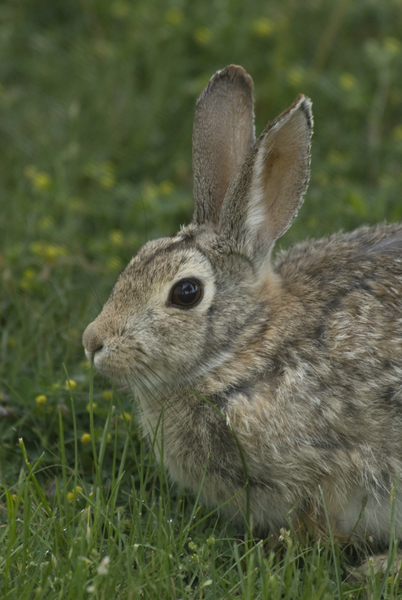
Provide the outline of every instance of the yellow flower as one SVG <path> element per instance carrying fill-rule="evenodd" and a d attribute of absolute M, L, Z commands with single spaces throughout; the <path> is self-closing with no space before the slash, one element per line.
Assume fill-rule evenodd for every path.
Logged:
<path fill-rule="evenodd" d="M 22 277 L 20 281 L 20 287 L 25 291 L 26 291 L 33 288 L 33 281 L 35 277 L 36 273 L 35 273 L 34 269 L 30 268 L 24 270 Z"/>
<path fill-rule="evenodd" d="M 44 172 L 38 171 L 34 165 L 30 165 L 25 168 L 24 174 L 27 178 L 31 180 L 33 187 L 39 190 L 46 190 L 50 188 L 52 181 L 49 175 Z"/>
<path fill-rule="evenodd" d="M 83 445 L 87 445 L 91 441 L 91 437 L 89 433 L 83 433 L 81 437 L 81 442 Z"/>
<path fill-rule="evenodd" d="M 113 174 L 105 174 L 100 177 L 99 181 L 101 185 L 104 189 L 109 189 L 113 187 L 115 183 L 115 178 Z"/>
<path fill-rule="evenodd" d="M 121 269 L 123 265 L 122 260 L 119 258 L 121 257 L 111 257 L 111 258 L 107 260 L 106 264 L 109 269 L 113 271 L 114 270 L 121 270 Z"/>
<path fill-rule="evenodd" d="M 130 4 L 126 2 L 120 1 L 115 1 L 111 6 L 111 11 L 113 15 L 117 18 L 122 19 L 124 19 L 129 15 L 130 11 Z"/>
<path fill-rule="evenodd" d="M 115 165 L 110 161 L 105 161 L 101 163 L 100 168 L 99 181 L 102 187 L 106 189 L 110 189 L 114 185 L 116 180 L 115 177 Z"/>
<path fill-rule="evenodd" d="M 299 68 L 295 67 L 297 68 L 293 68 L 288 71 L 288 80 L 289 84 L 295 87 L 299 87 L 302 82 L 303 78 L 303 71 Z"/>
<path fill-rule="evenodd" d="M 260 17 L 254 21 L 253 26 L 253 31 L 256 36 L 261 37 L 267 37 L 273 33 L 274 29 L 274 25 L 273 21 L 268 18 Z"/>
<path fill-rule="evenodd" d="M 63 247 L 58 245 L 52 244 L 50 244 L 45 247 L 44 254 L 44 258 L 48 260 L 52 260 L 59 257 L 66 256 L 67 254 L 67 250 Z"/>
<path fill-rule="evenodd" d="M 393 136 L 398 140 L 402 140 L 402 124 L 398 124 L 393 130 Z"/>
<path fill-rule="evenodd" d="M 349 90 L 356 86 L 357 79 L 350 73 L 346 72 L 339 77 L 339 82 L 342 88 Z"/>
<path fill-rule="evenodd" d="M 87 175 L 93 179 L 99 182 L 103 188 L 108 189 L 112 187 L 115 183 L 115 165 L 110 161 L 104 161 L 101 163 L 90 163 L 86 166 L 85 170 Z M 102 42 L 103 50 L 99 53 L 106 56 L 109 52 L 109 50 L 105 51 L 107 49 L 107 45 Z"/>
<path fill-rule="evenodd" d="M 165 16 L 165 20 L 168 24 L 172 26 L 176 26 L 182 22 L 183 18 L 183 14 L 179 7 L 173 7 L 166 11 Z"/>
<path fill-rule="evenodd" d="M 109 239 L 112 244 L 117 246 L 121 246 L 123 243 L 123 233 L 119 230 L 111 230 L 109 234 Z"/>
<path fill-rule="evenodd" d="M 54 224 L 54 219 L 50 216 L 47 216 L 43 217 L 39 220 L 38 225 L 39 230 L 46 230 L 51 228 Z"/>
<path fill-rule="evenodd" d="M 111 434 L 109 433 L 108 432 L 106 439 L 107 442 L 110 442 L 112 438 Z"/>
<path fill-rule="evenodd" d="M 82 495 L 83 488 L 79 486 L 76 486 L 73 492 L 71 492 L 67 494 L 67 498 L 70 503 L 72 503 L 81 495 Z"/>
<path fill-rule="evenodd" d="M 36 273 L 34 269 L 30 268 L 24 270 L 22 277 L 20 281 L 20 287 L 24 290 L 32 289 L 33 287 L 33 281 L 36 275 Z"/>
<path fill-rule="evenodd" d="M 400 53 L 402 48 L 402 45 L 399 39 L 390 36 L 390 37 L 385 38 L 384 43 L 384 47 L 385 49 L 389 54 L 396 55 Z"/>
<path fill-rule="evenodd" d="M 41 408 L 46 404 L 47 400 L 47 399 L 46 395 L 40 394 L 42 395 L 39 395 L 35 398 L 36 404 L 38 408 Z"/>
<path fill-rule="evenodd" d="M 106 400 L 111 400 L 112 396 L 112 392 L 109 390 L 104 390 L 102 393 L 102 397 Z"/>
<path fill-rule="evenodd" d="M 168 195 L 173 191 L 174 187 L 173 183 L 171 181 L 167 180 L 164 181 L 163 180 L 159 186 L 160 193 L 163 195 Z"/>
<path fill-rule="evenodd" d="M 205 27 L 199 27 L 194 31 L 193 36 L 195 41 L 200 45 L 207 45 L 211 42 L 212 38 L 212 31 L 209 29 Z"/>
<path fill-rule="evenodd" d="M 68 391 L 76 388 L 76 384 L 75 380 L 71 379 L 65 381 L 65 389 Z"/>
<path fill-rule="evenodd" d="M 38 256 L 42 255 L 44 244 L 41 242 L 34 242 L 32 243 L 31 243 L 29 248 L 32 253 L 38 255 Z"/>
<path fill-rule="evenodd" d="M 51 261 L 57 258 L 67 255 L 67 249 L 63 246 L 55 244 L 48 244 L 44 242 L 38 241 L 34 242 L 30 245 L 30 249 L 32 253 L 46 260 Z"/>
<path fill-rule="evenodd" d="M 156 185 L 154 183 L 150 182 L 146 182 L 144 185 L 144 198 L 147 200 L 152 200 L 157 197 L 158 193 L 158 189 Z"/>
<path fill-rule="evenodd" d="M 90 403 L 87 403 L 86 408 L 87 412 L 90 412 Z M 94 403 L 91 405 L 93 406 L 93 410 L 95 411 L 97 407 L 97 405 L 98 404 Z"/>
<path fill-rule="evenodd" d="M 123 413 L 125 420 L 130 421 L 131 419 L 131 414 L 127 412 L 125 412 Z"/>
<path fill-rule="evenodd" d="M 14 336 L 10 336 L 7 343 L 8 347 L 12 348 L 16 346 L 17 344 L 17 340 Z"/>
<path fill-rule="evenodd" d="M 47 173 L 43 172 L 38 172 L 33 179 L 34 188 L 35 187 L 39 190 L 46 190 L 50 188 L 51 184 L 51 179 L 49 175 Z"/>
<path fill-rule="evenodd" d="M 335 166 L 340 164 L 343 160 L 343 157 L 341 153 L 337 150 L 333 150 L 329 153 L 328 157 L 329 163 Z"/>
<path fill-rule="evenodd" d="M 87 210 L 87 206 L 86 204 L 81 198 L 76 196 L 72 196 L 68 201 L 68 207 L 75 212 L 80 213 L 85 213 Z"/>

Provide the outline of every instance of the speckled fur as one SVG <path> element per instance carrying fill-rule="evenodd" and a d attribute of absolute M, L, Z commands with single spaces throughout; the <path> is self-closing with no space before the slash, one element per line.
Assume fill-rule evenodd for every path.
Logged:
<path fill-rule="evenodd" d="M 246 511 L 245 475 L 234 431 L 245 459 L 253 522 L 259 530 L 277 531 L 291 519 L 295 525 L 302 523 L 314 537 L 326 529 L 321 493 L 334 531 L 339 539 L 369 535 L 381 543 L 389 540 L 391 513 L 390 492 L 402 469 L 402 225 L 380 225 L 301 244 L 278 254 L 272 265 L 269 256 L 275 240 L 288 228 L 302 201 L 308 179 L 310 138 L 312 125 L 309 101 L 301 96 L 253 142 L 252 82 L 241 67 L 230 66 L 214 76 L 198 102 L 193 140 L 195 179 L 195 210 L 193 223 L 174 236 L 147 243 L 124 270 L 101 313 L 83 334 L 86 353 L 102 373 L 130 383 L 140 402 L 142 427 L 151 439 L 156 434 L 159 459 L 163 432 L 163 460 L 173 480 L 197 493 L 206 469 L 202 495 L 209 505 L 221 505 L 237 495 L 222 511 L 240 518 Z M 198 306 L 184 311 L 166 302 L 173 283 L 190 275 L 204 283 L 204 297 Z M 394 524 L 397 536 L 402 537 L 402 486 L 396 492 Z M 235 143 L 241 134 L 246 140 L 240 152 L 226 148 L 222 157 L 214 145 Z M 218 123 L 229 112 L 228 125 L 221 128 L 219 140 L 214 140 L 209 114 Z M 221 170 L 228 180 L 223 190 L 218 180 Z"/>

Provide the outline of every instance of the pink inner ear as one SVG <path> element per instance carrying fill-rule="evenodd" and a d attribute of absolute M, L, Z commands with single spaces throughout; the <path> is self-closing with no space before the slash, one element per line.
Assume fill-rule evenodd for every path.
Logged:
<path fill-rule="evenodd" d="M 249 199 L 249 205 L 247 221 L 250 228 L 263 229 L 270 239 L 272 245 L 289 227 L 303 201 L 303 196 L 306 190 L 309 176 L 309 154 L 311 133 L 309 120 L 302 105 L 304 98 L 294 108 L 268 127 L 263 134 L 256 157 Z"/>

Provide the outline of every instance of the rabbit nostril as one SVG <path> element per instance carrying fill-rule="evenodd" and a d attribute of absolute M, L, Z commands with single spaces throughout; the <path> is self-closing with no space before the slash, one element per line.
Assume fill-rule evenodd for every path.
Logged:
<path fill-rule="evenodd" d="M 100 353 L 104 347 L 103 344 L 99 344 L 96 348 L 96 346 L 92 347 L 85 346 L 85 354 L 88 360 L 92 363 L 94 362 L 96 355 Z"/>
<path fill-rule="evenodd" d="M 83 344 L 85 349 L 87 353 L 93 357 L 95 353 L 100 351 L 104 347 L 102 336 L 98 332 L 96 328 L 93 324 L 90 324 L 85 331 L 83 335 Z"/>

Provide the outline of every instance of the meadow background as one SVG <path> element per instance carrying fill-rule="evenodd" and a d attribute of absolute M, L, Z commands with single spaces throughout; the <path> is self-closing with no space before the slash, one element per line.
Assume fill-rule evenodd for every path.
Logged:
<path fill-rule="evenodd" d="M 131 395 L 98 376 L 93 379 L 81 345 L 81 333 L 103 305 L 117 276 L 136 250 L 148 239 L 171 234 L 192 217 L 191 133 L 196 98 L 214 72 L 230 63 L 242 64 L 254 79 L 257 134 L 301 92 L 312 98 L 315 121 L 311 183 L 303 208 L 280 245 L 368 223 L 402 220 L 402 76 L 402 0 L 304 0 L 172 0 L 55 0 L 1 0 L 0 13 L 0 596 L 8 599 L 71 598 L 393 598 L 402 597 L 398 577 L 391 571 L 358 582 L 347 575 L 356 558 L 354 550 L 323 544 L 300 544 L 290 531 L 275 543 L 245 535 L 169 484 L 163 469 L 156 468 L 150 451 L 138 432 Z"/>

